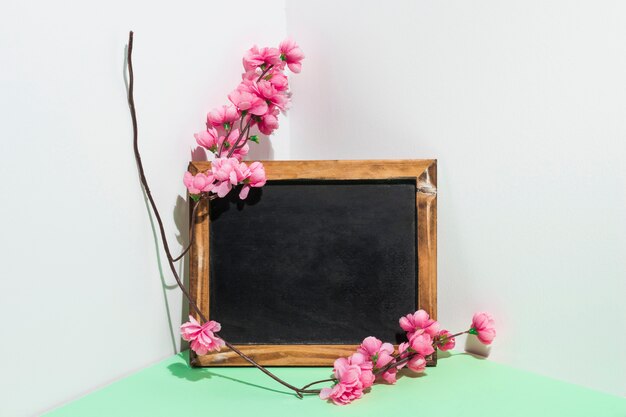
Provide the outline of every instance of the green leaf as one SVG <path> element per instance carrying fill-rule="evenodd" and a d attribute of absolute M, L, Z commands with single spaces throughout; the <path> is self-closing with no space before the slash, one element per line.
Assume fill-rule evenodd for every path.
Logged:
<path fill-rule="evenodd" d="M 281 54 L 280 57 L 280 58 L 282 61 L 286 61 L 286 57 L 285 54 Z"/>
<path fill-rule="evenodd" d="M 476 329 L 475 328 L 471 328 L 468 332 L 470 334 L 477 335 L 478 333 Z"/>
<path fill-rule="evenodd" d="M 257 135 L 253 135 L 249 137 L 249 140 L 258 144 L 259 143 L 259 139 Z"/>
<path fill-rule="evenodd" d="M 200 195 L 194 194 L 190 194 L 191 199 L 196 202 L 198 202 L 200 199 L 201 198 Z"/>

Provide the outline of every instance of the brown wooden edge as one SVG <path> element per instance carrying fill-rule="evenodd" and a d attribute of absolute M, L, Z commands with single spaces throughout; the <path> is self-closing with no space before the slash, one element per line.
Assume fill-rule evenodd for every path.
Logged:
<path fill-rule="evenodd" d="M 418 308 L 426 310 L 434 320 L 437 316 L 437 163 L 434 158 L 422 160 L 321 160 L 299 161 L 263 161 L 268 180 L 308 179 L 335 180 L 370 179 L 414 178 L 416 182 L 418 278 Z M 336 358 L 349 355 L 356 350 L 357 345 L 237 345 L 238 348 L 264 366 L 331 366 Z M 189 256 L 190 283 L 189 287 L 190 293 L 204 314 L 209 318 L 209 256 L 210 250 L 208 204 L 206 200 L 201 202 L 195 217 L 191 219 L 194 230 L 194 237 Z M 190 362 L 193 367 L 216 366 L 251 366 L 231 350 L 224 350 L 199 356 L 190 350 Z M 190 162 L 189 171 L 193 174 L 210 169 L 210 162 Z M 429 366 L 436 366 L 436 353 L 427 361 Z"/>

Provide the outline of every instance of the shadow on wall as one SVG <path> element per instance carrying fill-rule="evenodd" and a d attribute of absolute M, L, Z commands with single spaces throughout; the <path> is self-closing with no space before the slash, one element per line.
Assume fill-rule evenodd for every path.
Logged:
<path fill-rule="evenodd" d="M 167 322 L 169 329 L 173 352 L 176 353 L 177 349 L 176 339 L 172 326 L 171 315 L 166 291 L 177 286 L 168 286 L 166 283 L 162 267 L 161 259 L 160 242 L 155 223 L 155 220 L 145 191 L 141 183 L 141 179 L 138 170 L 137 175 L 139 185 L 141 189 L 153 236 L 158 271 L 163 291 L 163 296 L 165 307 Z M 122 76 L 128 98 L 130 95 L 129 89 L 128 66 L 128 48 L 127 44 L 124 48 L 124 55 L 122 71 Z"/>

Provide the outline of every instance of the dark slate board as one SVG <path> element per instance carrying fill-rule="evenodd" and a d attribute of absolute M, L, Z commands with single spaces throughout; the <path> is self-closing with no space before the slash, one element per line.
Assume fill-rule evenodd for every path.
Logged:
<path fill-rule="evenodd" d="M 398 324 L 399 317 L 416 310 L 417 296 L 417 279 L 415 182 L 410 180 L 316 181 L 270 181 L 261 189 L 253 189 L 245 202 L 239 201 L 235 192 L 232 197 L 211 202 L 210 243 L 210 318 L 222 323 L 221 335 L 233 344 L 359 344 L 365 336 L 374 335 L 387 341 L 399 342 L 403 334 Z"/>

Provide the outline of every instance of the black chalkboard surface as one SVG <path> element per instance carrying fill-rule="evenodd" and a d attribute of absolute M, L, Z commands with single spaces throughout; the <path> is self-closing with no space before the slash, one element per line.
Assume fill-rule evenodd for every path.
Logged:
<path fill-rule="evenodd" d="M 283 161 L 262 161 L 269 181 L 262 189 L 252 189 L 246 201 L 239 201 L 236 191 L 224 199 L 200 200 L 191 211 L 192 241 L 189 252 L 189 292 L 193 302 L 206 318 L 219 321 L 223 326 L 219 334 L 237 349 L 264 366 L 332 366 L 336 358 L 350 356 L 366 336 L 375 336 L 385 341 L 399 343 L 404 336 L 398 324 L 399 317 L 423 308 L 435 319 L 437 312 L 436 253 L 437 218 L 436 159 L 417 160 Z M 248 362 L 229 348 L 201 355 L 190 351 L 190 365 L 195 366 L 250 366 Z M 211 170 L 211 162 L 191 162 L 189 168 L 192 174 Z M 428 365 L 435 365 L 435 355 L 427 359 Z"/>
<path fill-rule="evenodd" d="M 240 202 L 234 192 L 232 198 L 212 201 L 210 211 L 210 317 L 222 323 L 222 335 L 233 344 L 357 344 L 370 334 L 395 343 L 402 341 L 403 333 L 397 324 L 400 317 L 417 309 L 416 182 L 406 179 L 384 180 L 330 180 L 270 181 L 261 189 L 253 189 L 245 202 Z"/>

